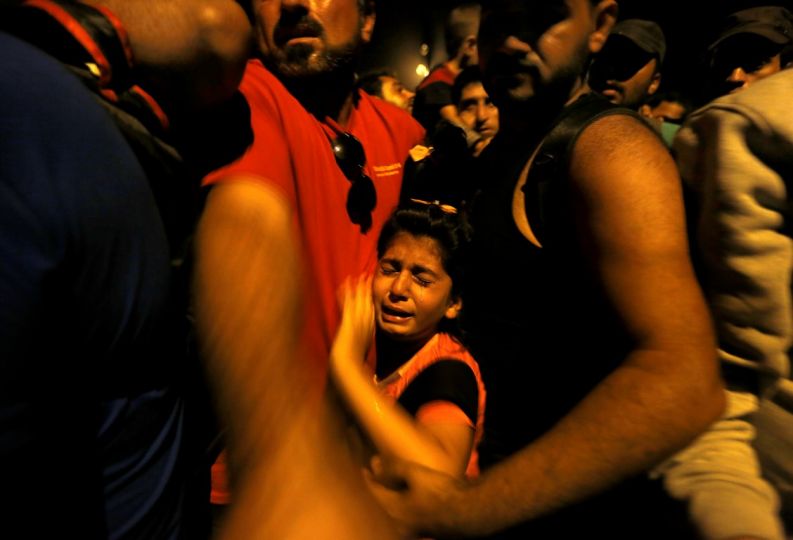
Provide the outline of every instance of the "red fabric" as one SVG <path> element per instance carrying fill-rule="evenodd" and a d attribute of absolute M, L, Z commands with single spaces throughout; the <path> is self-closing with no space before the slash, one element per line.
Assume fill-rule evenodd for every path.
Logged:
<path fill-rule="evenodd" d="M 434 69 L 421 81 L 417 87 L 417 91 L 431 84 L 438 82 L 444 83 L 450 86 L 454 85 L 456 74 L 443 63 Z"/>
<path fill-rule="evenodd" d="M 344 279 L 373 269 L 376 261 L 376 241 L 382 225 L 396 206 L 401 185 L 404 164 L 410 148 L 423 141 L 424 130 L 413 118 L 398 108 L 360 92 L 360 99 L 345 128 L 361 141 L 367 157 L 366 172 L 375 183 L 378 201 L 373 216 L 373 227 L 363 235 L 358 226 L 351 223 L 344 208 L 350 184 L 337 165 L 321 123 L 307 112 L 273 75 L 268 72 L 258 60 L 251 60 L 240 88 L 251 106 L 254 144 L 238 161 L 208 176 L 204 184 L 224 181 L 236 174 L 254 175 L 282 192 L 296 211 L 297 224 L 303 240 L 309 271 L 307 276 L 304 342 L 310 347 L 308 353 L 318 366 L 318 375 L 324 378 L 327 367 L 327 356 L 340 319 L 336 291 Z"/>
<path fill-rule="evenodd" d="M 219 455 L 211 467 L 211 483 L 210 500 L 211 504 L 224 505 L 231 503 L 231 496 L 228 479 L 227 460 L 227 453 L 224 449 Z"/>
<path fill-rule="evenodd" d="M 397 376 L 390 375 L 381 382 L 380 392 L 397 400 L 418 375 L 428 367 L 440 360 L 458 360 L 468 365 L 474 373 L 478 387 L 478 408 L 475 428 L 474 443 L 466 472 L 467 477 L 477 477 L 479 472 L 477 447 L 484 433 L 484 423 L 486 396 L 485 388 L 477 362 L 469 352 L 449 335 L 444 333 L 437 333 L 423 348 L 397 370 Z M 445 420 L 450 421 L 460 421 L 458 416 L 464 416 L 463 424 L 470 425 L 470 420 L 460 408 L 452 403 L 437 401 L 433 401 L 424 405 L 419 411 L 432 404 L 434 410 L 426 410 L 424 414 L 432 412 L 439 413 L 443 411 L 438 405 L 443 402 L 449 406 L 445 410 Z M 451 407 L 459 412 L 450 413 Z"/>
<path fill-rule="evenodd" d="M 55 3 L 48 0 L 26 0 L 25 5 L 36 7 L 46 12 L 56 19 L 92 57 L 100 72 L 100 84 L 105 86 L 111 81 L 111 67 L 100 46 L 95 42 L 93 38 L 80 23 L 67 10 Z"/>

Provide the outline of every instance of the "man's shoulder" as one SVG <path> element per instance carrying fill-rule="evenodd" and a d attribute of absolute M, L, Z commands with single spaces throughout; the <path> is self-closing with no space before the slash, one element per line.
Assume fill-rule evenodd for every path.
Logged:
<path fill-rule="evenodd" d="M 243 78 L 240 84 L 239 89 L 246 98 L 253 111 L 260 108 L 262 103 L 268 102 L 280 109 L 286 109 L 303 108 L 300 104 L 277 77 L 263 65 L 259 59 L 251 59 L 247 63 Z"/>
<path fill-rule="evenodd" d="M 403 133 L 413 138 L 423 138 L 424 134 L 424 129 L 418 121 L 406 111 L 396 106 L 381 99 L 370 96 L 364 92 L 359 90 L 359 100 L 357 109 L 361 117 L 362 122 L 371 122 L 375 117 L 379 117 L 385 125 L 389 127 L 392 132 L 399 134 Z"/>
<path fill-rule="evenodd" d="M 420 82 L 417 88 L 417 92 L 422 91 L 427 87 L 436 83 L 441 85 L 450 87 L 454 84 L 455 74 L 444 64 L 440 64 L 431 70 L 429 74 Z"/>
<path fill-rule="evenodd" d="M 587 94 L 564 107 L 556 117 L 550 122 L 546 131 L 537 133 L 536 138 L 540 140 L 532 168 L 536 168 L 539 164 L 558 170 L 567 164 L 575 151 L 579 149 L 582 135 L 605 131 L 607 137 L 609 129 L 627 126 L 631 129 L 645 126 L 634 111 L 616 106 L 594 94 Z"/>
<path fill-rule="evenodd" d="M 360 90 L 358 91 L 359 109 L 363 114 L 370 114 L 373 112 L 396 122 L 412 124 L 418 125 L 418 122 L 405 110 L 395 105 L 377 97 L 371 96 Z M 366 103 L 365 107 L 360 105 Z"/>
<path fill-rule="evenodd" d="M 588 94 L 566 107 L 555 122 L 546 139 L 562 138 L 571 157 L 575 151 L 597 152 L 605 158 L 614 153 L 621 154 L 634 151 L 637 146 L 649 146 L 649 151 L 666 149 L 658 133 L 641 118 L 636 111 L 612 104 L 596 95 Z"/>

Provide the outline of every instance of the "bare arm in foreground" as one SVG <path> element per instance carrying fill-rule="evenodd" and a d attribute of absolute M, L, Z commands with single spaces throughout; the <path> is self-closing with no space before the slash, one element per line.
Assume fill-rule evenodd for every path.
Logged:
<path fill-rule="evenodd" d="M 359 472 L 352 464 L 340 442 L 335 417 L 320 395 L 319 381 L 305 372 L 312 363 L 297 355 L 302 293 L 298 245 L 287 204 L 279 195 L 255 180 L 221 183 L 211 191 L 197 234 L 196 305 L 198 328 L 221 416 L 228 428 L 228 445 L 234 501 L 222 538 L 327 538 L 395 538 L 387 519 L 364 489 Z"/>

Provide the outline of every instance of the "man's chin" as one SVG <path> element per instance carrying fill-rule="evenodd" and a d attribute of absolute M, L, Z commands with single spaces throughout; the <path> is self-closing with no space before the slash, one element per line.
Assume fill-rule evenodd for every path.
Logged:
<path fill-rule="evenodd" d="M 323 73 L 328 71 L 330 66 L 319 53 L 315 51 L 314 47 L 308 44 L 302 43 L 288 46 L 282 54 L 275 55 L 264 58 L 265 63 L 271 70 L 284 77 L 293 78 L 309 77 Z"/>
<path fill-rule="evenodd" d="M 357 48 L 355 43 L 339 49 L 318 49 L 316 43 L 308 42 L 293 43 L 274 54 L 262 56 L 266 66 L 280 78 L 297 80 L 319 78 L 335 74 L 341 74 L 354 69 L 357 56 Z"/>

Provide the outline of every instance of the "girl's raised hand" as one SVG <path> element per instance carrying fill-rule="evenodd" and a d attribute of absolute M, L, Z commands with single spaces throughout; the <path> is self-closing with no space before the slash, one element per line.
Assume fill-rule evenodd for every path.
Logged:
<path fill-rule="evenodd" d="M 369 274 L 364 274 L 356 278 L 346 279 L 341 288 L 342 304 L 342 317 L 332 349 L 333 356 L 362 362 L 372 342 L 375 324 L 372 297 L 372 284 L 373 276 Z"/>

